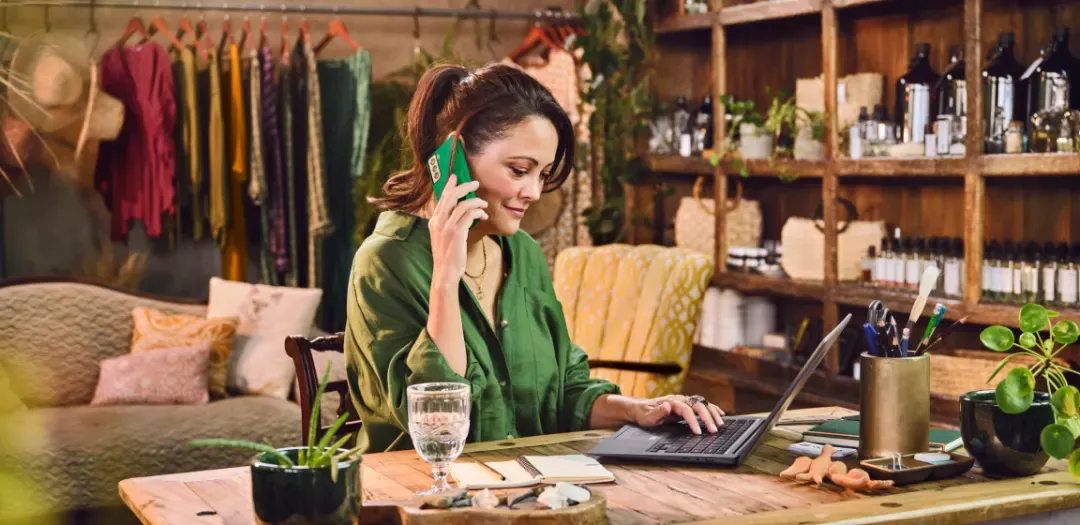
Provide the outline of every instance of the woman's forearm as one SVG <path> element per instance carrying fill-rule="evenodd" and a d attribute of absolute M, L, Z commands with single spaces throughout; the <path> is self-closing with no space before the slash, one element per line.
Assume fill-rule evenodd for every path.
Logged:
<path fill-rule="evenodd" d="M 439 284 L 445 282 L 437 276 L 433 279 L 429 299 L 429 317 L 427 323 L 428 334 L 448 363 L 452 370 L 462 376 L 466 376 L 467 360 L 467 355 L 465 346 L 459 298 L 459 283 L 449 284 Z"/>
<path fill-rule="evenodd" d="M 634 402 L 633 398 L 612 394 L 604 394 L 596 398 L 589 416 L 588 425 L 589 429 L 597 429 L 617 427 L 633 421 L 631 414 L 632 408 Z"/>

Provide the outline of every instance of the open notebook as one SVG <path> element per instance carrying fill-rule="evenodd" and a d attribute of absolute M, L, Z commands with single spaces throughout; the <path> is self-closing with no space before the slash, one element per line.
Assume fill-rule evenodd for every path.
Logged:
<path fill-rule="evenodd" d="M 475 489 L 490 488 L 506 488 L 525 487 L 540 484 L 551 484 L 562 482 L 579 484 L 611 482 L 615 481 L 615 476 L 595 459 L 584 455 L 564 455 L 562 456 L 520 456 L 516 459 L 482 462 L 454 462 L 451 466 L 451 475 L 461 488 Z"/>

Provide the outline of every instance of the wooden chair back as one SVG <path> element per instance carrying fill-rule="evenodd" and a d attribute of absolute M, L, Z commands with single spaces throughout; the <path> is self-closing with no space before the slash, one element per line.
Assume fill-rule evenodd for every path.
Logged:
<path fill-rule="evenodd" d="M 332 335 L 310 339 L 300 336 L 290 336 L 285 339 L 285 352 L 293 359 L 299 384 L 299 403 L 302 415 L 302 429 L 304 443 L 308 443 L 310 418 L 314 407 L 314 399 L 324 370 L 317 370 L 312 352 L 329 352 L 344 353 L 344 333 L 340 332 Z M 356 433 L 362 424 L 352 403 L 347 380 L 328 381 L 324 395 L 331 392 L 337 392 L 339 399 L 335 419 L 342 414 L 349 413 L 350 417 L 338 431 L 337 436 L 349 434 L 354 436 L 347 444 L 353 447 Z M 316 440 L 321 439 L 330 428 L 320 422 L 317 426 Z"/>

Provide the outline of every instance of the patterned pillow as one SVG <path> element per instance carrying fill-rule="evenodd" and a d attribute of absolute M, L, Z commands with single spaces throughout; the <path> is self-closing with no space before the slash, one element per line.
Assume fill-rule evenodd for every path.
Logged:
<path fill-rule="evenodd" d="M 133 310 L 133 329 L 131 353 L 137 353 L 162 349 L 208 344 L 211 349 L 209 379 L 209 391 L 211 399 L 218 399 L 226 397 L 227 365 L 234 346 L 234 337 L 239 320 L 237 317 L 209 319 L 187 315 L 170 315 L 153 309 L 140 307 Z"/>
<path fill-rule="evenodd" d="M 90 406 L 110 405 L 203 404 L 208 402 L 208 377 L 212 352 L 209 343 L 196 346 L 172 348 L 108 358 L 101 362 L 99 380 Z"/>

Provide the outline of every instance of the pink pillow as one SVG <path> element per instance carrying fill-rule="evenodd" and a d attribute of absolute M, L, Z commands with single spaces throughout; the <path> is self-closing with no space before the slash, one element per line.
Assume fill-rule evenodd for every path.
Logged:
<path fill-rule="evenodd" d="M 208 385 L 211 351 L 210 344 L 196 346 L 160 349 L 149 352 L 134 353 L 103 360 L 100 365 L 100 375 L 91 405 L 176 404 L 206 404 L 209 398 Z"/>

